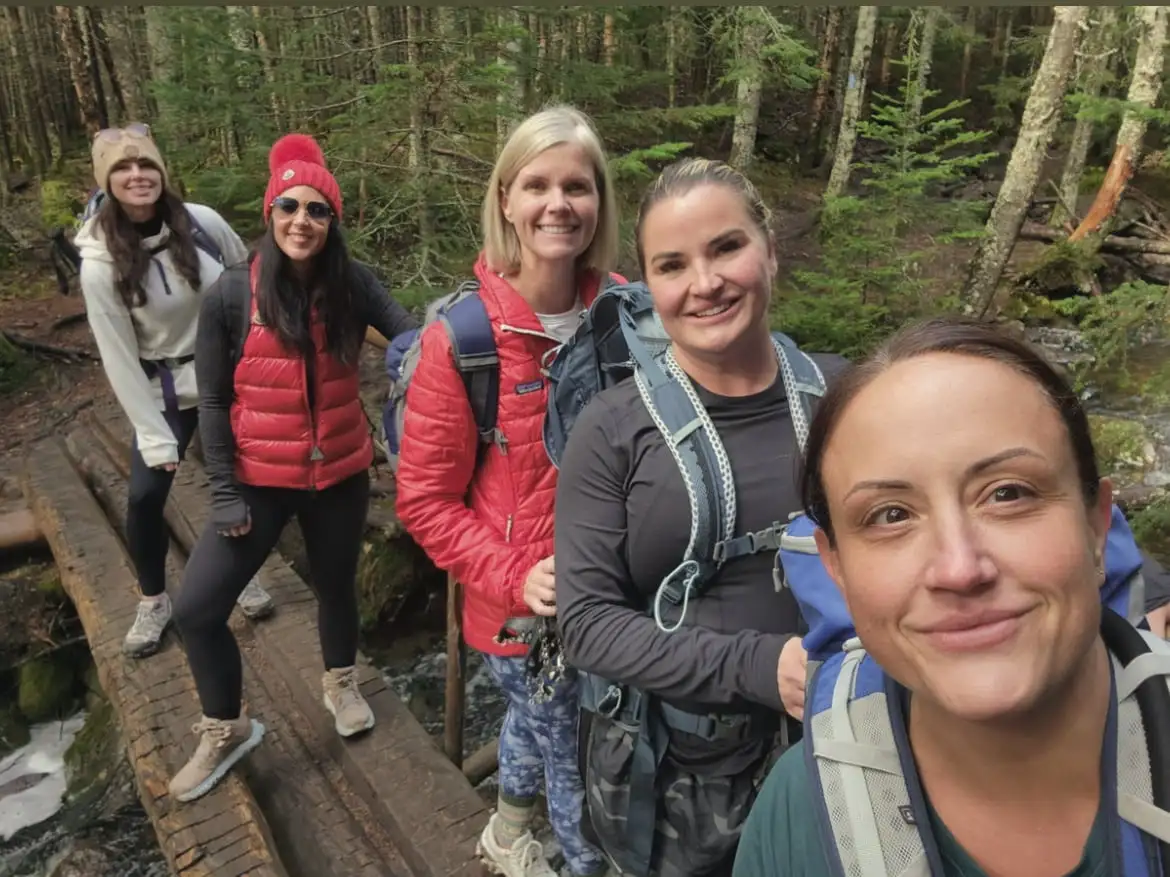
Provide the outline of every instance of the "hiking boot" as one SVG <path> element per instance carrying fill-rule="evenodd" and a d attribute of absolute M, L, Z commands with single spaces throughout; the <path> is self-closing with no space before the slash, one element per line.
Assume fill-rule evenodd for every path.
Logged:
<path fill-rule="evenodd" d="M 261 619 L 271 615 L 274 610 L 274 603 L 270 595 L 261 587 L 256 578 L 252 578 L 236 601 L 247 618 L 254 620 Z"/>
<path fill-rule="evenodd" d="M 124 639 L 122 651 L 128 657 L 140 658 L 148 656 L 158 651 L 162 637 L 172 618 L 172 606 L 169 596 L 164 593 L 158 599 L 143 599 L 138 603 L 136 618 Z"/>
<path fill-rule="evenodd" d="M 335 728 L 338 734 L 344 737 L 352 736 L 372 728 L 375 723 L 375 718 L 371 709 L 359 690 L 356 667 L 351 667 L 328 670 L 324 673 L 322 682 L 324 705 L 335 718 Z"/>
<path fill-rule="evenodd" d="M 190 802 L 210 792 L 233 765 L 260 743 L 265 731 L 264 726 L 242 714 L 237 720 L 219 720 L 205 717 L 191 729 L 201 737 L 194 754 L 186 764 L 170 781 L 169 792 L 177 801 Z"/>
<path fill-rule="evenodd" d="M 542 844 L 535 839 L 530 831 L 526 832 L 509 847 L 502 847 L 496 838 L 495 826 L 499 816 L 493 812 L 488 824 L 484 829 L 477 843 L 476 854 L 489 872 L 507 877 L 557 877 L 556 871 L 552 869 L 544 855 Z"/>

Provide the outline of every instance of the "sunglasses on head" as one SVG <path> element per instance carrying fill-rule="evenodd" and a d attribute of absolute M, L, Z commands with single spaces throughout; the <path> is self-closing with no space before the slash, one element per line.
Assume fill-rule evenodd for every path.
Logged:
<path fill-rule="evenodd" d="M 315 221 L 325 221 L 333 217 L 333 210 L 327 203 L 319 201 L 310 201 L 302 202 L 297 199 L 287 196 L 280 196 L 273 200 L 272 207 L 289 216 L 295 216 L 303 202 L 308 217 Z"/>
<path fill-rule="evenodd" d="M 95 139 L 100 139 L 109 142 L 116 142 L 126 136 L 139 137 L 151 137 L 151 130 L 150 126 L 144 123 L 134 122 L 123 127 L 102 129 L 95 135 Z"/>

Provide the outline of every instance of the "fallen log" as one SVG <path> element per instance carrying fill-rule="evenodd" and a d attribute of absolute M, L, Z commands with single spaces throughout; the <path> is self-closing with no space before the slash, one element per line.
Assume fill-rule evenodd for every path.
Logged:
<path fill-rule="evenodd" d="M 1123 253 L 1170 255 L 1170 241 L 1109 235 L 1102 242 L 1101 250 Z M 1019 237 L 1023 239 L 1052 242 L 1073 241 L 1072 237 L 1060 231 L 1032 222 L 1027 222 L 1021 228 Z"/>
<path fill-rule="evenodd" d="M 463 773 L 473 787 L 478 785 L 497 771 L 499 754 L 498 748 L 499 744 L 497 736 L 466 758 L 463 763 L 462 768 Z"/>
<path fill-rule="evenodd" d="M 86 320 L 88 314 L 84 311 L 64 316 L 54 321 L 51 327 L 51 331 L 56 331 Z"/>
<path fill-rule="evenodd" d="M 45 544 L 44 536 L 31 510 L 25 508 L 0 514 L 0 551 L 7 551 L 32 548 Z"/>

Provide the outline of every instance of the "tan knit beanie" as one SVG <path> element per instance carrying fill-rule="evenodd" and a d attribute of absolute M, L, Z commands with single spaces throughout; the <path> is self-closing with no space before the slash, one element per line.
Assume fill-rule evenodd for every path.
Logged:
<path fill-rule="evenodd" d="M 157 146 L 144 126 L 137 124 L 126 128 L 116 129 L 106 129 L 98 133 L 93 142 L 92 153 L 95 180 L 102 191 L 107 189 L 110 175 L 115 165 L 124 160 L 147 161 L 154 165 L 161 171 L 163 188 L 168 186 L 167 170 Z"/>

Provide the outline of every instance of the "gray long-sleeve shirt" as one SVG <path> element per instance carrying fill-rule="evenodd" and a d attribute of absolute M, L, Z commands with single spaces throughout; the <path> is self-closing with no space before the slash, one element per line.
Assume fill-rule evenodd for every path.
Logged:
<path fill-rule="evenodd" d="M 800 614 L 791 592 L 776 593 L 771 574 L 774 551 L 728 561 L 706 593 L 689 606 L 685 625 L 671 634 L 659 630 L 650 612 L 658 585 L 683 558 L 690 532 L 690 509 L 686 491 L 675 461 L 645 407 L 632 379 L 598 395 L 576 421 L 561 467 L 557 490 L 555 548 L 558 610 L 567 662 L 588 672 L 650 691 L 679 707 L 695 711 L 736 712 L 781 709 L 776 670 L 782 646 L 799 630 Z M 797 473 L 800 460 L 781 378 L 765 391 L 747 397 L 721 397 L 695 386 L 726 448 L 737 490 L 736 536 L 763 529 L 800 509 Z M 838 373 L 846 362 L 838 357 L 818 356 L 818 362 L 827 376 Z"/>

